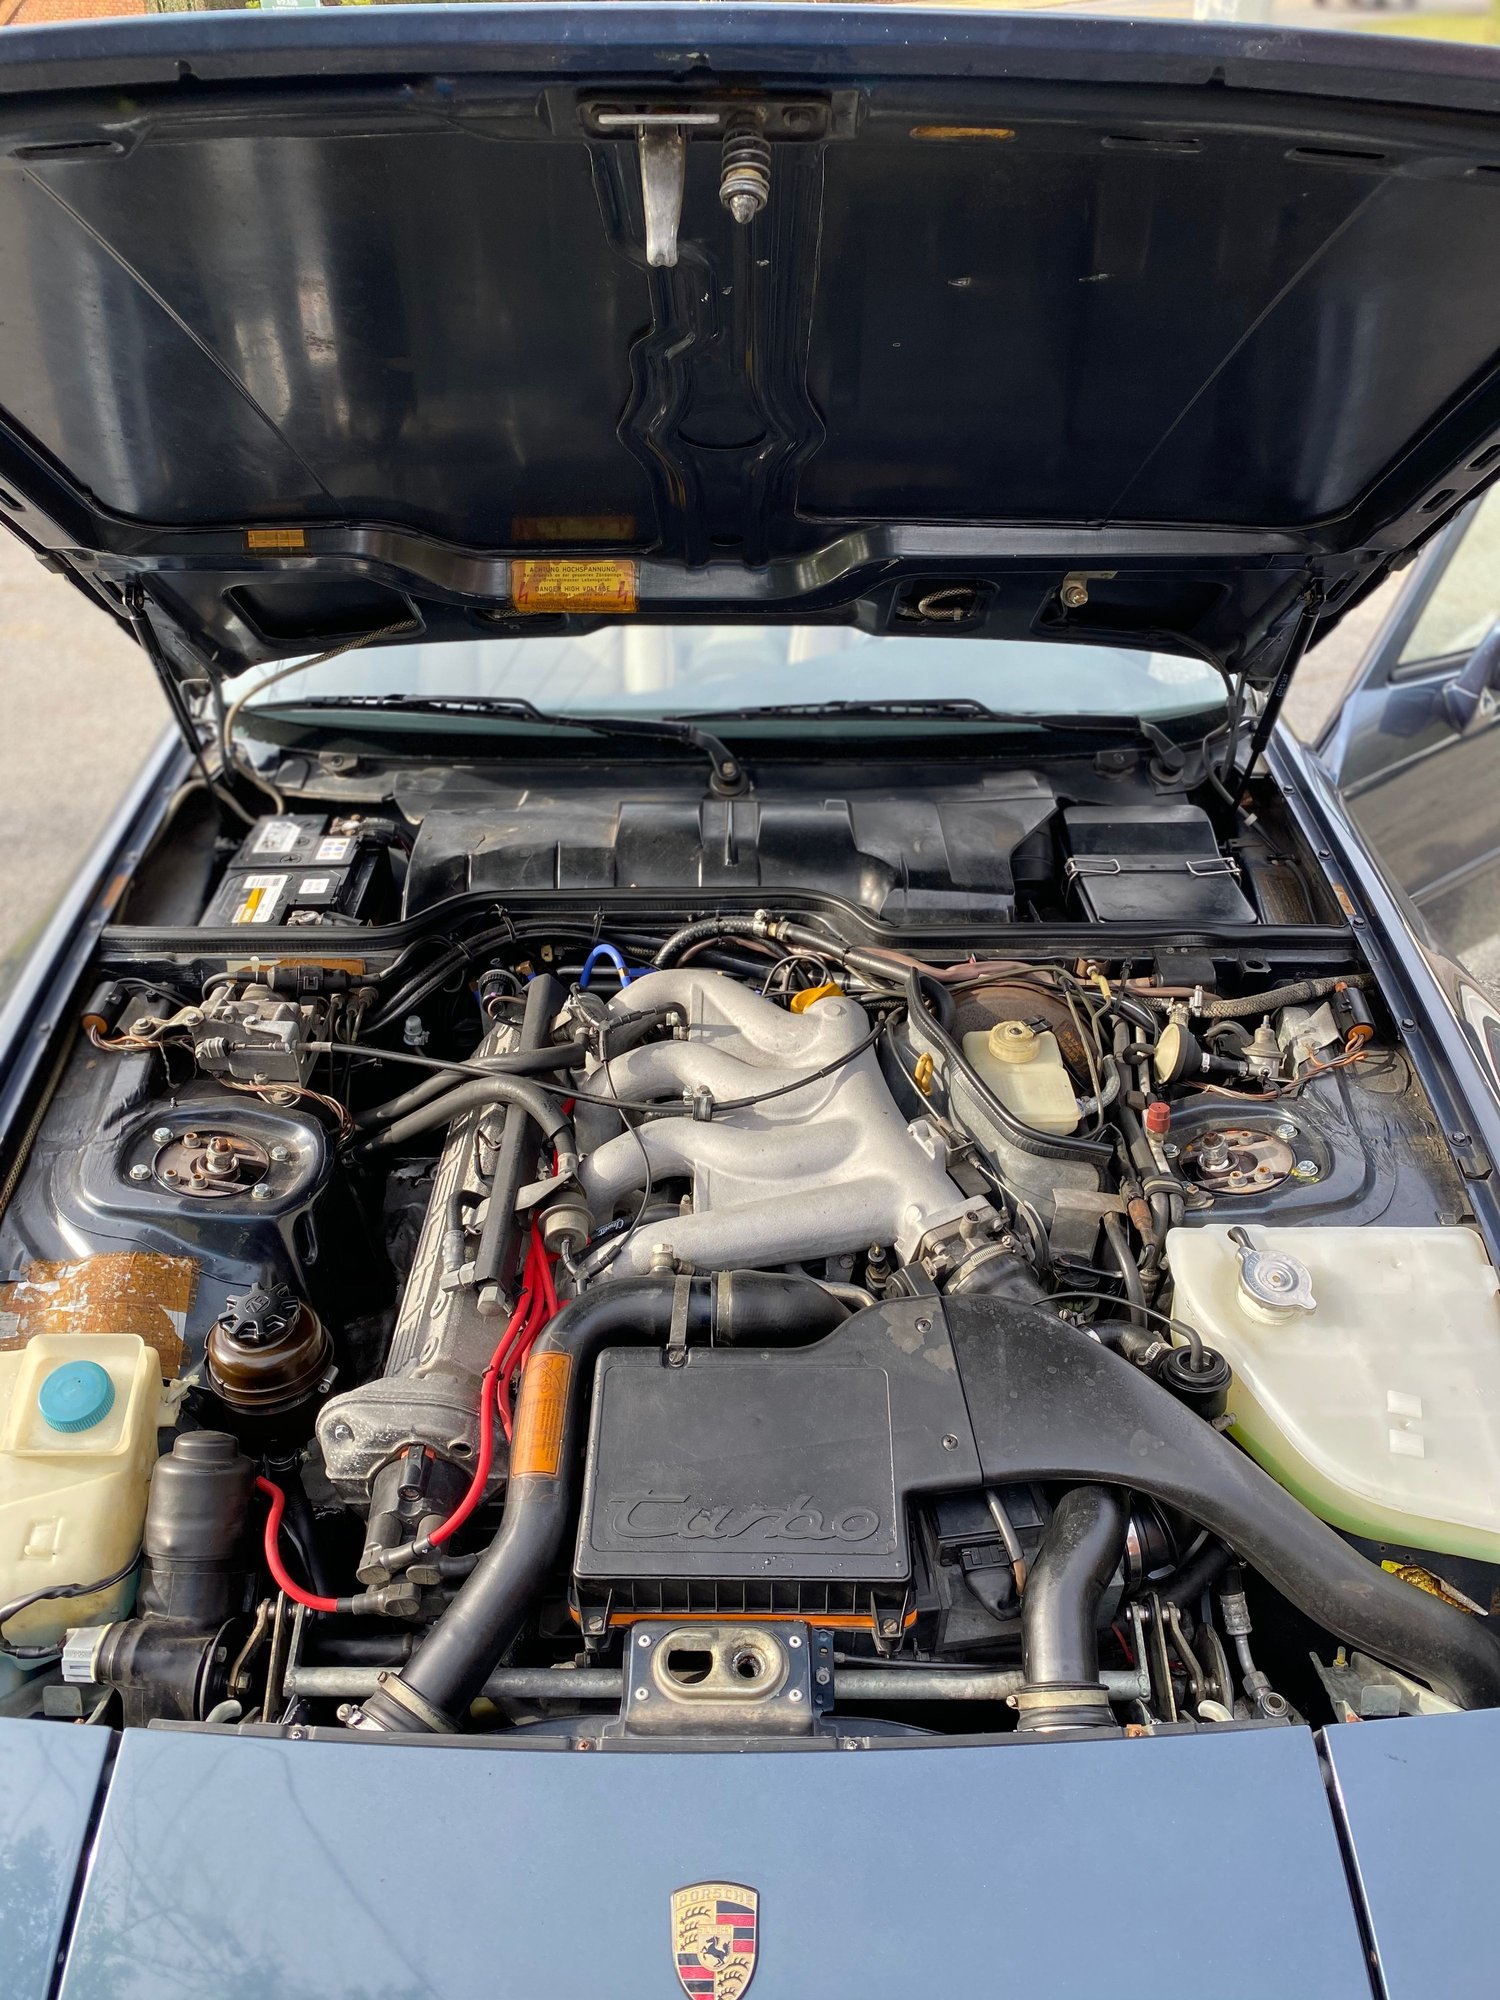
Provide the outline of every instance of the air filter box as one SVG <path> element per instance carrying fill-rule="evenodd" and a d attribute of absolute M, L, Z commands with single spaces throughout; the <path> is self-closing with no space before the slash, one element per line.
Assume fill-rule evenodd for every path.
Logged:
<path fill-rule="evenodd" d="M 586 1637 L 641 1616 L 717 1615 L 790 1617 L 868 1626 L 885 1639 L 904 1629 L 914 1583 L 909 1508 L 916 1495 L 980 1484 L 978 1460 L 943 1316 L 927 1301 L 900 1301 L 856 1314 L 816 1345 L 803 1349 L 692 1348 L 675 1368 L 660 1349 L 607 1350 L 597 1363 L 583 1505 L 574 1567 L 577 1608 Z"/>

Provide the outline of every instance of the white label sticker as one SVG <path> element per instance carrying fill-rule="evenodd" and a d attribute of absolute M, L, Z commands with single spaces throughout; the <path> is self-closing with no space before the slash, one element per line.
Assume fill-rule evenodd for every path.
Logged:
<path fill-rule="evenodd" d="M 294 818 L 279 817 L 268 820 L 257 835 L 253 852 L 269 854 L 282 854 L 290 852 L 295 848 L 303 830 Z"/>
<path fill-rule="evenodd" d="M 231 919 L 234 925 L 272 922 L 288 877 L 284 875 L 256 875 L 244 877 L 242 885 L 242 898 Z"/>
<path fill-rule="evenodd" d="M 328 895 L 332 888 L 332 878 L 327 876 L 302 878 L 298 885 L 295 900 L 300 900 L 311 897 Z"/>
<path fill-rule="evenodd" d="M 326 837 L 319 842 L 313 858 L 317 863 L 341 863 L 345 861 L 354 843 L 350 836 Z"/>

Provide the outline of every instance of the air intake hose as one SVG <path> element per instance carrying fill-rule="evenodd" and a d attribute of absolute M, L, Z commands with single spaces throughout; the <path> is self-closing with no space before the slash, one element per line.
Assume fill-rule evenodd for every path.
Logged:
<path fill-rule="evenodd" d="M 355 1728 L 397 1731 L 449 1731 L 457 1726 L 516 1636 L 559 1557 L 577 1506 L 584 1412 L 595 1359 L 606 1345 L 651 1345 L 667 1339 L 682 1287 L 688 1331 L 711 1336 L 716 1345 L 811 1345 L 848 1317 L 848 1307 L 811 1279 L 753 1271 L 698 1277 L 643 1276 L 610 1282 L 566 1305 L 536 1341 L 526 1364 L 515 1422 L 503 1526 L 454 1599 L 399 1675 L 390 1674 L 351 1720 Z"/>
<path fill-rule="evenodd" d="M 1128 1362 L 1044 1311 L 999 1300 L 959 1297 L 944 1304 L 986 1482 L 1001 1485 L 1041 1479 L 1125 1487 L 1183 1513 L 1218 1536 L 1295 1606 L 1335 1637 L 1417 1676 L 1463 1708 L 1500 1706 L 1500 1639 L 1488 1620 L 1464 1613 L 1380 1570 L 1213 1428 Z"/>
<path fill-rule="evenodd" d="M 1092 1484 L 1073 1488 L 1060 1497 L 1026 1582 L 1021 1611 L 1024 1686 L 1015 1698 L 1023 1730 L 1035 1731 L 1114 1726 L 1108 1694 L 1099 1681 L 1097 1616 L 1103 1592 L 1121 1561 L 1129 1518 L 1128 1497 L 1118 1489 Z"/>

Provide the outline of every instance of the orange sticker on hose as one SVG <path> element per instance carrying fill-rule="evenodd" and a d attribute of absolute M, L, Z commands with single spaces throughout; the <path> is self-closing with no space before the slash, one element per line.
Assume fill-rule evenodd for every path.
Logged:
<path fill-rule="evenodd" d="M 557 1477 L 560 1469 L 572 1359 L 565 1353 L 549 1352 L 533 1356 L 524 1369 L 511 1450 L 510 1469 L 511 1477 Z"/>
<path fill-rule="evenodd" d="M 622 558 L 574 559 L 518 558 L 510 563 L 513 606 L 520 613 L 610 612 L 633 613 L 637 608 L 638 563 Z"/>

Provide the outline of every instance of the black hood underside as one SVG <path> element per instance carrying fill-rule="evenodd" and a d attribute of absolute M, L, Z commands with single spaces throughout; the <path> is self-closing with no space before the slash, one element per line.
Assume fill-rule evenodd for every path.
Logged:
<path fill-rule="evenodd" d="M 136 595 L 171 656 L 225 670 L 404 623 L 435 639 L 521 628 L 522 561 L 590 559 L 553 604 L 555 617 L 903 619 L 940 586 L 967 589 L 965 631 L 1182 647 L 1267 675 L 1300 613 L 1336 616 L 1500 468 L 1500 60 L 1488 52 L 1328 36 L 892 10 L 481 6 L 167 19 L 6 33 L 0 59 L 0 515 L 119 613 Z M 648 264 L 639 130 L 680 116 L 685 161 L 677 262 Z M 753 221 L 736 222 L 720 200 L 727 134 L 750 127 L 765 144 L 769 193 Z"/>

